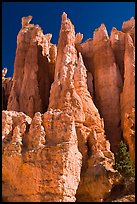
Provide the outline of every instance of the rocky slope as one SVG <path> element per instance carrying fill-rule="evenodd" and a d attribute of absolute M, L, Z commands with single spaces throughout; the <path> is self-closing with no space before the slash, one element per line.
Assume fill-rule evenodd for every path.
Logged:
<path fill-rule="evenodd" d="M 134 90 L 135 86 L 134 76 L 135 72 L 135 61 L 134 57 L 135 47 L 135 39 L 134 26 L 135 22 L 133 18 L 123 24 L 123 32 L 113 28 L 109 39 L 105 25 L 103 23 L 94 33 L 93 38 L 81 43 L 83 35 L 80 33 L 75 34 L 74 26 L 65 13 L 63 13 L 58 44 L 57 46 L 50 42 L 52 35 L 48 34 L 44 35 L 42 30 L 38 25 L 30 24 L 32 16 L 22 17 L 22 27 L 17 37 L 17 47 L 15 60 L 13 78 L 5 78 L 6 71 L 4 68 L 2 78 L 3 96 L 2 100 L 3 104 L 2 121 L 2 150 L 3 154 L 2 165 L 2 185 L 3 201 L 30 202 L 36 201 L 41 202 L 45 201 L 62 202 L 82 202 L 87 201 L 94 202 L 105 201 L 105 198 L 109 197 L 114 186 L 119 184 L 121 178 L 119 174 L 113 167 L 115 160 L 115 155 L 120 139 L 124 138 L 129 147 L 131 158 L 134 164 L 135 157 L 134 153 L 135 149 L 134 113 L 135 109 L 135 94 Z"/>

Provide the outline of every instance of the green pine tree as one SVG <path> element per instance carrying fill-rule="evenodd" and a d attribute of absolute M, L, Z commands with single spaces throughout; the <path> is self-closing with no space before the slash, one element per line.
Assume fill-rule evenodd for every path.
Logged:
<path fill-rule="evenodd" d="M 133 168 L 129 153 L 127 150 L 127 148 L 126 144 L 122 141 L 121 141 L 118 148 L 118 152 L 116 153 L 115 162 L 115 169 L 119 171 L 119 172 L 122 176 L 127 178 L 128 176 L 128 178 L 135 177 L 135 169 Z"/>

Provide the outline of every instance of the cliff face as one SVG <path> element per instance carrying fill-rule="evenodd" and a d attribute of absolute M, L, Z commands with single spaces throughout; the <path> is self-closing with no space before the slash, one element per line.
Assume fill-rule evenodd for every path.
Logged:
<path fill-rule="evenodd" d="M 43 113 L 47 110 L 51 83 L 53 82 L 54 66 L 56 55 L 56 50 L 55 46 L 50 43 L 50 40 L 52 36 L 51 34 L 44 35 L 40 27 L 37 25 L 28 24 L 28 25 L 22 28 L 19 33 L 17 37 L 17 47 L 15 61 L 14 65 L 13 84 L 8 101 L 7 111 L 8 110 L 21 111 L 32 117 L 33 117 L 35 112 L 39 111 Z M 52 56 L 53 50 L 55 54 Z M 50 55 L 51 57 L 53 59 L 50 59 Z"/>
<path fill-rule="evenodd" d="M 12 79 L 6 79 L 3 73 L 3 107 L 2 118 L 3 160 L 2 179 L 3 183 L 2 188 L 4 201 L 33 202 L 33 201 L 40 202 L 48 201 L 59 202 L 73 202 L 77 201 L 82 202 L 86 201 L 95 202 L 103 201 L 108 196 L 112 189 L 120 180 L 120 175 L 113 168 L 115 161 L 114 154 L 117 150 L 117 146 L 122 137 L 123 137 L 129 146 L 131 157 L 134 163 L 134 152 L 135 148 L 134 143 L 134 100 L 134 90 L 135 86 L 134 77 L 135 70 L 134 49 L 134 37 L 133 27 L 129 26 L 133 20 L 123 23 L 124 32 L 120 32 L 113 28 L 109 39 L 105 25 L 102 24 L 94 33 L 94 37 L 81 44 L 83 35 L 80 33 L 75 34 L 74 26 L 63 12 L 58 47 L 50 42 L 51 34 L 44 35 L 41 29 L 38 25 L 29 24 L 32 16 L 22 17 L 22 27 L 17 37 L 17 47 L 14 68 L 14 73 Z"/>

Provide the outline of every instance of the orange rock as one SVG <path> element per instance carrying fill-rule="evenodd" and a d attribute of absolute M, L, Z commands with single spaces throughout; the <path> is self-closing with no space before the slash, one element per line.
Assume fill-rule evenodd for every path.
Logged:
<path fill-rule="evenodd" d="M 2 111 L 2 150 L 3 154 L 2 163 L 2 184 L 3 201 L 28 202 L 83 202 L 87 201 L 92 202 L 102 202 L 112 189 L 120 180 L 120 175 L 113 168 L 115 159 L 111 149 L 115 152 L 117 145 L 121 139 L 121 121 L 124 138 L 128 144 L 132 160 L 134 161 L 135 139 L 134 123 L 135 121 L 135 91 L 134 93 L 135 83 L 134 77 L 135 71 L 135 61 L 134 56 L 135 52 L 134 43 L 135 34 L 133 28 L 127 24 L 124 25 L 125 33 L 120 32 L 113 28 L 110 39 L 109 39 L 105 25 L 101 24 L 99 28 L 95 30 L 93 39 L 89 39 L 85 42 L 81 43 L 83 36 L 81 33 L 75 34 L 74 26 L 68 18 L 66 13 L 63 13 L 58 46 L 50 43 L 52 35 L 48 34 L 44 35 L 41 29 L 38 25 L 29 24 L 32 16 L 22 18 L 22 28 L 19 33 L 17 39 L 17 48 L 15 60 L 15 68 L 13 78 L 13 84 L 4 78 L 6 70 L 3 71 L 2 79 L 3 87 L 8 99 L 8 111 Z M 120 73 L 120 71 L 123 77 L 123 62 L 124 64 L 124 87 Z M 120 93 L 123 87 L 123 91 L 120 99 Z M 119 55 L 116 50 L 120 50 Z"/>
<path fill-rule="evenodd" d="M 135 161 L 135 126 L 134 128 L 135 122 L 135 48 L 133 44 L 133 41 L 130 35 L 127 33 L 125 37 L 125 46 L 124 65 L 124 82 L 123 91 L 121 94 L 121 119 L 122 123 L 123 136 L 129 147 L 129 150 L 133 164 Z"/>
<path fill-rule="evenodd" d="M 51 82 L 50 78 L 53 78 L 53 76 L 50 77 L 50 73 L 49 58 L 50 60 L 49 52 L 51 44 L 50 45 L 51 34 L 44 35 L 40 27 L 36 25 L 32 27 L 28 23 L 28 25 L 22 28 L 19 33 L 17 37 L 17 47 L 15 61 L 14 66 L 13 83 L 12 87 L 8 101 L 8 105 L 7 110 L 21 111 L 32 117 L 34 116 L 34 113 L 39 111 L 42 113 L 46 111 L 48 106 Z M 51 68 L 54 69 L 54 64 Z"/>
<path fill-rule="evenodd" d="M 32 121 L 31 122 L 31 118 L 22 113 L 20 113 L 9 111 L 3 111 L 3 120 L 6 119 L 6 124 L 9 120 L 10 125 L 11 124 L 9 132 L 7 130 L 7 126 L 3 124 L 3 140 L 4 144 L 3 149 L 2 177 L 3 183 L 2 187 L 3 195 L 3 200 L 11 202 L 13 201 L 17 202 L 30 202 L 34 201 L 41 202 L 52 202 L 50 201 L 59 202 L 63 202 L 67 201 L 71 202 L 75 202 L 75 196 L 76 192 L 79 182 L 80 178 L 81 160 L 82 156 L 78 150 L 77 143 L 78 143 L 77 138 L 74 121 L 66 114 L 56 111 L 52 112 L 47 112 L 46 115 L 49 114 L 53 119 L 53 127 L 50 120 L 43 121 L 40 113 L 36 113 Z M 59 141 L 52 143 L 48 142 L 51 135 L 51 132 L 56 135 Z M 21 127 L 24 124 L 31 124 L 29 129 Z M 66 134 L 66 137 L 64 137 L 64 130 Z M 47 139 L 45 143 L 45 133 Z M 45 129 L 43 127 L 42 123 L 44 123 Z M 9 133 L 13 131 L 13 135 Z"/>
<path fill-rule="evenodd" d="M 104 24 L 102 24 L 99 28 L 95 30 L 93 38 L 93 45 L 94 58 L 93 56 L 94 64 L 94 68 L 95 72 L 94 75 L 95 97 L 95 103 L 99 111 L 101 116 L 104 120 L 105 126 L 105 130 L 107 137 L 107 139 L 109 139 L 111 146 L 111 150 L 114 152 L 118 151 L 117 150 L 117 145 L 119 144 L 122 135 L 120 121 L 120 92 L 122 84 L 122 82 L 119 70 L 116 64 L 113 51 L 110 45 L 110 41 L 107 32 L 106 28 Z"/>
<path fill-rule="evenodd" d="M 12 77 L 6 78 L 3 77 L 2 80 L 2 108 L 3 110 L 7 110 L 8 99 L 9 99 L 10 94 L 13 82 L 13 78 Z"/>
<path fill-rule="evenodd" d="M 124 60 L 125 44 L 125 33 L 122 32 L 117 30 L 116 28 L 112 28 L 111 34 L 110 36 L 110 40 L 111 46 L 113 50 L 115 58 L 116 63 L 120 71 L 121 77 L 124 82 Z M 122 91 L 123 83 L 122 83 L 121 87 L 121 91 Z"/>

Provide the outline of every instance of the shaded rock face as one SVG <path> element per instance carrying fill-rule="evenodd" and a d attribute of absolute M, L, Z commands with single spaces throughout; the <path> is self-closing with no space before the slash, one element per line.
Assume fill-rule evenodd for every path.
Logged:
<path fill-rule="evenodd" d="M 8 99 L 9 99 L 10 94 L 13 82 L 13 81 L 12 77 L 6 78 L 3 77 L 2 80 L 2 108 L 3 110 L 7 110 Z"/>
<path fill-rule="evenodd" d="M 123 136 L 129 147 L 129 150 L 133 164 L 135 161 L 135 48 L 133 44 L 133 41 L 130 35 L 127 32 L 125 42 L 125 46 L 124 65 L 125 65 L 124 69 L 124 83 L 123 90 L 121 94 L 121 101 L 120 99 L 121 105 L 121 117 L 123 133 Z"/>
<path fill-rule="evenodd" d="M 106 28 L 103 24 L 95 30 L 93 38 L 81 43 L 83 36 L 80 32 L 75 35 L 74 26 L 65 13 L 63 13 L 58 46 L 50 43 L 52 35 L 48 34 L 44 35 L 41 29 L 38 25 L 30 24 L 32 16 L 22 17 L 22 28 L 19 33 L 17 39 L 17 45 L 14 74 L 11 80 L 4 78 L 6 72 L 6 68 L 2 74 L 3 89 L 7 95 L 7 102 L 3 102 L 6 111 L 2 111 L 2 150 L 3 154 L 2 165 L 2 183 L 3 201 L 28 202 L 76 202 L 83 202 L 87 201 L 92 202 L 103 202 L 110 193 L 112 189 L 120 180 L 120 175 L 113 168 L 115 161 L 114 155 L 111 151 L 116 152 L 117 146 L 122 137 L 123 130 L 123 136 L 129 147 L 130 154 L 133 161 L 135 148 L 134 137 L 135 133 L 134 128 L 135 119 L 134 115 L 135 109 L 134 103 L 135 99 L 134 94 L 135 82 L 134 80 L 135 68 L 134 26 L 128 26 L 128 22 L 123 25 L 124 33 L 120 32 L 113 28 L 109 39 Z"/>
<path fill-rule="evenodd" d="M 8 105 L 7 110 L 11 110 L 24 112 L 31 117 L 33 117 L 35 112 L 39 111 L 43 113 L 47 110 L 50 90 L 51 83 L 53 82 L 54 66 L 55 61 L 52 56 L 52 71 L 50 71 L 51 66 L 50 63 L 50 56 L 49 51 L 52 45 L 51 46 L 50 40 L 52 35 L 48 34 L 44 35 L 41 29 L 38 25 L 35 26 L 31 24 L 30 25 L 26 23 L 27 25 L 22 28 L 19 33 L 17 37 L 17 47 L 15 61 L 14 66 L 13 83 L 12 87 L 8 101 Z"/>
<path fill-rule="evenodd" d="M 117 146 L 119 143 L 121 139 L 122 134 L 121 136 L 120 109 L 120 93 L 122 85 L 122 82 L 120 73 L 114 57 L 113 51 L 110 45 L 110 41 L 107 32 L 106 28 L 103 23 L 94 33 L 93 40 L 94 49 L 93 47 L 94 56 L 93 59 L 94 63 L 94 67 L 95 73 L 94 71 L 95 93 L 95 101 L 96 105 L 99 110 L 101 115 L 104 119 L 105 123 L 105 128 L 107 136 L 111 143 L 111 150 L 114 152 L 118 151 L 117 150 Z"/>
<path fill-rule="evenodd" d="M 120 71 L 121 76 L 122 80 L 122 83 L 124 80 L 124 61 L 125 45 L 125 33 L 122 32 L 117 30 L 116 28 L 113 28 L 111 32 L 110 39 L 111 47 L 112 47 L 115 58 L 115 61 Z M 123 83 L 122 84 L 123 87 Z"/>

